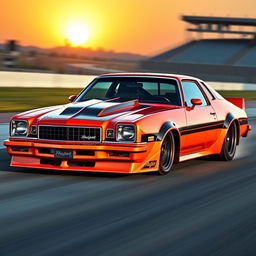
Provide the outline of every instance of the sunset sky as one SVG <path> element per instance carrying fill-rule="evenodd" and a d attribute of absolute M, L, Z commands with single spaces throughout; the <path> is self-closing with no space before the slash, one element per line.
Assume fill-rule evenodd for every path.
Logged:
<path fill-rule="evenodd" d="M 170 0 L 75 0 L 0 0 L 0 42 L 2 43 L 8 39 L 15 39 L 24 45 L 34 45 L 42 47 L 50 47 L 64 45 L 64 39 L 67 35 L 68 27 L 72 24 L 77 24 L 86 28 L 89 37 L 83 46 L 95 49 L 100 47 L 109 50 L 121 51 L 151 55 L 160 51 L 166 49 L 170 46 L 174 46 L 189 39 L 188 34 L 183 31 L 187 27 L 180 19 L 180 15 L 202 15 L 256 18 L 256 4 L 255 0 L 245 0 L 241 1 L 227 0 L 216 0 L 212 1 L 200 0 L 194 1 Z"/>

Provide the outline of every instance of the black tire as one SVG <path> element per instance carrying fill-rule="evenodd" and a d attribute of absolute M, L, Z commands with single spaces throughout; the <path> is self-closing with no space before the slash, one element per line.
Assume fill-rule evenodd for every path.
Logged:
<path fill-rule="evenodd" d="M 224 140 L 221 152 L 218 156 L 219 159 L 225 161 L 231 161 L 234 157 L 236 152 L 237 140 L 237 135 L 238 131 L 235 122 L 232 122 L 228 130 Z"/>
<path fill-rule="evenodd" d="M 159 169 L 158 171 L 160 175 L 165 175 L 171 172 L 174 160 L 175 154 L 175 141 L 172 132 L 171 132 L 167 134 L 166 135 L 163 140 L 161 147 L 160 157 L 159 164 Z"/>

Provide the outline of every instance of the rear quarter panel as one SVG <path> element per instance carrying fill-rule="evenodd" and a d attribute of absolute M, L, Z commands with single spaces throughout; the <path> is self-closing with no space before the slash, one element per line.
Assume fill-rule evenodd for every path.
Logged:
<path fill-rule="evenodd" d="M 234 117 L 234 118 L 238 120 L 238 122 L 242 120 L 240 119 L 246 119 L 248 118 L 246 112 L 242 109 L 236 106 L 230 102 L 224 99 L 225 100 L 218 100 L 216 99 L 211 102 L 213 107 L 215 110 L 217 114 L 218 120 L 222 121 L 223 120 L 225 121 L 227 117 L 227 116 L 230 112 Z M 244 136 L 246 134 L 248 126 L 246 125 L 248 124 L 242 124 L 244 125 L 239 125 L 239 130 L 240 136 Z"/>
<path fill-rule="evenodd" d="M 216 100 L 211 101 L 211 103 L 213 107 L 217 114 L 218 120 L 225 120 L 227 116 L 228 113 L 232 113 L 237 119 L 242 118 L 247 118 L 247 116 L 246 112 L 242 109 L 236 106 L 230 102 L 226 100 L 220 100 L 216 99 Z"/>

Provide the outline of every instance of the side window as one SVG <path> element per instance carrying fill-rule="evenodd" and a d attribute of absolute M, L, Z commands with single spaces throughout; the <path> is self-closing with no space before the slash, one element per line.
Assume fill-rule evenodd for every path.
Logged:
<path fill-rule="evenodd" d="M 195 82 L 191 81 L 182 81 L 182 86 L 185 100 L 186 106 L 191 107 L 192 107 L 191 100 L 192 99 L 201 99 L 202 101 L 202 105 L 199 106 L 206 106 L 207 104 L 207 102 L 203 94 L 198 86 Z"/>
<path fill-rule="evenodd" d="M 204 91 L 209 99 L 214 100 L 215 98 L 206 85 L 202 82 L 200 82 L 201 85 Z"/>

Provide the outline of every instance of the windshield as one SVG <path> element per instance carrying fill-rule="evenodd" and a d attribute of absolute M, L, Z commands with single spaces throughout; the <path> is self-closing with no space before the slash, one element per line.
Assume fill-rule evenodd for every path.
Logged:
<path fill-rule="evenodd" d="M 141 102 L 149 103 L 168 104 L 174 105 L 181 106 L 181 100 L 178 85 L 176 79 L 170 79 L 130 77 L 108 77 L 104 78 L 100 78 L 93 81 L 78 97 L 76 101 L 79 102 L 94 99 L 107 100 L 119 102 L 128 101 L 128 100 L 137 99 Z"/>

